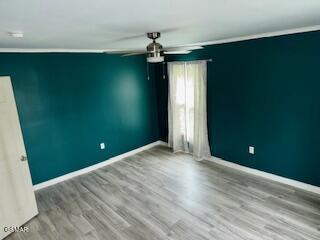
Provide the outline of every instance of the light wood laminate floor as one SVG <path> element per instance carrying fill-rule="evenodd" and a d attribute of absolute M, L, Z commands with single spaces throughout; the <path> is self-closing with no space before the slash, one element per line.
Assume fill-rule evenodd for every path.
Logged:
<path fill-rule="evenodd" d="M 37 200 L 40 214 L 25 225 L 29 227 L 29 233 L 15 233 L 9 236 L 6 240 L 19 239 L 56 239 L 67 240 L 71 239 L 136 240 L 178 239 L 185 240 L 204 240 L 208 239 L 223 240 L 247 240 L 270 239 L 289 240 L 320 239 L 320 200 L 319 196 L 234 170 L 208 161 L 196 162 L 187 154 L 172 154 L 169 148 L 162 146 L 148 150 L 85 175 L 80 176 L 36 192 Z"/>

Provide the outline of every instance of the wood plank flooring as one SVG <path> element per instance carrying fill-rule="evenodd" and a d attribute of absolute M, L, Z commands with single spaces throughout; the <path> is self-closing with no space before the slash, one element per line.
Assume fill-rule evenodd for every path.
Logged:
<path fill-rule="evenodd" d="M 172 154 L 169 148 L 161 146 L 143 152 L 90 173 L 47 188 L 36 192 L 36 196 L 40 214 L 25 225 L 29 227 L 29 233 L 15 233 L 9 236 L 7 240 L 20 239 L 56 239 L 67 240 L 71 239 L 136 240 L 156 240 L 161 239 L 176 240 L 205 240 L 209 239 L 222 240 L 251 240 L 266 239 L 289 240 L 320 239 L 320 197 L 314 194 L 295 189 L 291 187 L 239 172 L 208 161 L 196 162 L 187 154 Z"/>

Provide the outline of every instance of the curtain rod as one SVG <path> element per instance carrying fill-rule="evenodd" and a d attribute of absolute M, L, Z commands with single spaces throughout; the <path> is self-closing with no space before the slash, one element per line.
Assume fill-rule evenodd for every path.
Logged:
<path fill-rule="evenodd" d="M 203 59 L 189 60 L 182 60 L 181 62 L 197 61 L 202 61 L 213 62 L 213 59 L 211 58 L 209 59 Z M 178 61 L 166 61 L 162 62 L 163 64 L 171 62 L 180 62 Z"/>

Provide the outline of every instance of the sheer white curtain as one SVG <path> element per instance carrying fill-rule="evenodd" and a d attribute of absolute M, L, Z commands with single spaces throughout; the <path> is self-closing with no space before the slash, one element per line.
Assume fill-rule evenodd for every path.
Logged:
<path fill-rule="evenodd" d="M 207 106 L 206 102 L 207 88 L 207 61 L 193 61 L 191 62 L 174 62 L 168 63 L 169 87 L 168 112 L 169 132 L 168 141 L 174 152 L 181 151 L 191 153 L 197 161 L 211 156 L 208 140 L 207 121 Z"/>

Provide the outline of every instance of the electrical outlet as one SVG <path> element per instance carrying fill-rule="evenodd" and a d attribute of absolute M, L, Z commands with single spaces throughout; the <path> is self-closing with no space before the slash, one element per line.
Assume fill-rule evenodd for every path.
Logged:
<path fill-rule="evenodd" d="M 105 143 L 100 143 L 100 148 L 101 150 L 105 149 Z"/>
<path fill-rule="evenodd" d="M 253 146 L 249 146 L 249 153 L 251 154 L 255 154 L 255 148 Z"/>

